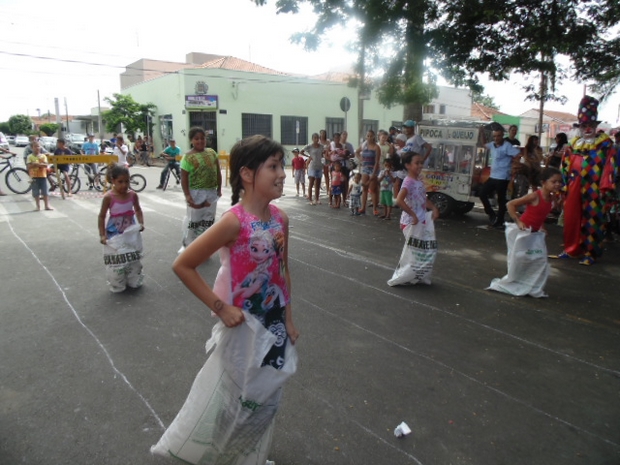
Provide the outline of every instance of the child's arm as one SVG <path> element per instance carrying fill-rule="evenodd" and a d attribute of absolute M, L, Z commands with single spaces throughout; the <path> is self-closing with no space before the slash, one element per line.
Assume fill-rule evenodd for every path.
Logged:
<path fill-rule="evenodd" d="M 103 198 L 101 207 L 100 212 L 98 218 L 98 226 L 100 237 L 100 243 L 105 244 L 107 243 L 107 237 L 105 231 L 105 221 L 107 213 L 108 212 L 111 200 L 109 194 L 106 194 Z"/>
<path fill-rule="evenodd" d="M 283 219 L 285 239 L 284 244 L 283 258 L 285 273 L 285 278 L 289 292 L 289 302 L 286 306 L 285 311 L 285 324 L 288 336 L 292 344 L 294 345 L 299 336 L 299 332 L 296 328 L 293 322 L 292 315 L 291 297 L 292 295 L 291 282 L 288 263 L 288 249 L 289 227 L 289 220 L 287 215 L 280 209 L 280 213 Z"/>
<path fill-rule="evenodd" d="M 404 211 L 412 217 L 412 225 L 418 224 L 419 220 L 416 215 L 410 207 L 406 204 L 405 200 L 408 192 L 406 188 L 401 188 L 398 194 L 396 201 L 397 205 Z"/>
<path fill-rule="evenodd" d="M 433 202 L 429 199 L 427 199 L 426 202 L 426 209 L 432 211 L 432 221 L 436 220 L 439 216 L 439 211 Z"/>
<path fill-rule="evenodd" d="M 520 230 L 525 230 L 526 226 L 522 222 L 520 219 L 520 215 L 517 211 L 518 207 L 525 205 L 533 204 L 537 201 L 538 197 L 537 192 L 532 192 L 522 197 L 509 201 L 506 206 L 510 217 L 513 219 Z"/>
<path fill-rule="evenodd" d="M 135 214 L 139 224 L 141 225 L 140 231 L 144 231 L 144 221 L 143 214 L 139 201 L 138 196 L 135 192 L 134 195 L 134 203 L 133 203 Z"/>
<path fill-rule="evenodd" d="M 217 195 L 218 197 L 222 197 L 222 177 L 221 170 L 219 162 L 219 158 L 216 157 L 217 180 Z"/>
<path fill-rule="evenodd" d="M 380 181 L 387 175 L 386 170 L 381 170 L 379 173 L 378 181 Z"/>
<path fill-rule="evenodd" d="M 217 296 L 196 269 L 221 247 L 230 246 L 236 241 L 240 228 L 240 223 L 236 216 L 231 213 L 225 214 L 218 221 L 189 245 L 182 254 L 177 257 L 172 266 L 173 270 L 189 290 L 218 316 L 227 327 L 239 326 L 245 320 L 243 312 L 240 308 L 226 303 Z"/>

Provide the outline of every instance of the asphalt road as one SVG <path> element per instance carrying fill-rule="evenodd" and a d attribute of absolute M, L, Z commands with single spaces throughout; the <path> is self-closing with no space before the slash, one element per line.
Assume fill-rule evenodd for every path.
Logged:
<path fill-rule="evenodd" d="M 620 464 L 620 313 L 619 309 L 620 242 L 608 244 L 604 258 L 592 267 L 579 266 L 575 261 L 553 261 L 545 299 L 518 298 L 483 290 L 493 278 L 505 274 L 505 241 L 502 233 L 480 229 L 485 216 L 475 211 L 463 217 L 436 221 L 439 251 L 431 286 L 387 287 L 404 243 L 397 222 L 350 216 L 347 210 L 333 211 L 325 205 L 313 207 L 295 196 L 290 177 L 279 205 L 291 218 L 290 258 L 294 315 L 302 334 L 298 343 L 300 368 L 285 390 L 270 458 L 278 465 L 368 464 L 407 465 L 492 464 L 527 465 L 580 464 Z M 35 212 L 31 195 L 0 197 L 1 303 L 0 312 L 0 464 L 157 464 L 169 462 L 148 453 L 183 404 L 195 376 L 205 360 L 204 346 L 215 320 L 181 284 L 170 268 L 179 248 L 184 207 L 181 190 L 157 191 L 159 168 L 137 168 L 150 182 L 140 197 L 145 214 L 145 285 L 139 290 L 116 295 L 107 291 L 97 229 L 100 195 L 83 191 L 69 200 L 51 197 L 52 212 Z M 549 251 L 560 250 L 561 229 L 550 224 Z M 206 280 L 213 281 L 219 265 L 215 256 L 201 268 Z M 398 440 L 392 430 L 404 420 L 413 433 Z M 230 192 L 226 189 L 217 209 L 220 214 L 229 204 Z"/>

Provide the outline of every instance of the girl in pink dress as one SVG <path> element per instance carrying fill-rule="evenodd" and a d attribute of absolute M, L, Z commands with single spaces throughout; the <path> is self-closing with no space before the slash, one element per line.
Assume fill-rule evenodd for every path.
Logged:
<path fill-rule="evenodd" d="M 289 357 L 288 344 L 294 344 L 300 334 L 293 323 L 290 296 L 290 277 L 288 267 L 288 247 L 289 221 L 287 215 L 270 202 L 282 196 L 285 173 L 283 165 L 284 150 L 281 144 L 259 135 L 240 140 L 232 149 L 230 156 L 230 183 L 232 190 L 232 205 L 214 225 L 193 241 L 174 262 L 173 269 L 185 285 L 229 328 L 255 323 L 254 318 L 275 337 L 272 345 L 255 354 L 247 353 L 247 359 L 224 356 L 227 364 L 234 364 L 236 372 L 249 369 L 254 359 L 259 359 L 259 369 L 271 376 L 271 369 L 282 373 L 293 371 L 290 363 L 296 363 L 296 356 Z M 197 270 L 215 251 L 219 251 L 221 266 L 213 286 L 208 286 Z M 226 417 L 216 420 L 215 429 L 228 427 Z M 238 434 L 251 434 L 260 439 L 254 430 L 248 432 L 240 425 Z M 262 421 L 260 433 L 270 424 Z M 235 329 L 235 337 L 246 334 Z M 248 444 L 251 450 L 255 444 Z"/>

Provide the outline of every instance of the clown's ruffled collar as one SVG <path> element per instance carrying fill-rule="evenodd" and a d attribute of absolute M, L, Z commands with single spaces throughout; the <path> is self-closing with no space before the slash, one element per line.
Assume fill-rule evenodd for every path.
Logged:
<path fill-rule="evenodd" d="M 576 137 L 571 140 L 570 144 L 574 151 L 581 152 L 588 152 L 594 150 L 598 150 L 602 144 L 608 141 L 611 143 L 611 139 L 609 137 L 606 133 L 600 133 L 596 138 L 592 139 L 585 139 L 581 137 Z"/>

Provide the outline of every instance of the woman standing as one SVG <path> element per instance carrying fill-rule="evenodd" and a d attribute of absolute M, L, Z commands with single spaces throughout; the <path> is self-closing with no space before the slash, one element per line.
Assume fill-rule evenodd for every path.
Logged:
<path fill-rule="evenodd" d="M 205 231 L 214 224 L 217 202 L 222 194 L 221 190 L 222 178 L 217 154 L 212 148 L 206 148 L 207 137 L 203 128 L 194 127 L 189 130 L 189 137 L 193 149 L 185 154 L 181 162 L 181 184 L 187 205 L 187 210 L 184 222 L 184 231 L 181 251 Z"/>
<path fill-rule="evenodd" d="M 513 186 L 513 192 L 512 199 L 522 197 L 527 194 L 530 187 L 536 191 L 540 185 L 540 175 L 542 168 L 541 164 L 543 159 L 542 150 L 539 146 L 539 140 L 538 136 L 530 136 L 525 146 L 522 151 L 522 155 L 519 161 L 515 160 L 516 163 L 513 166 L 514 177 Z"/>
<path fill-rule="evenodd" d="M 379 213 L 378 208 L 379 203 L 378 198 L 378 185 L 377 178 L 381 157 L 381 150 L 376 141 L 376 136 L 373 130 L 367 131 L 366 141 L 357 149 L 356 154 L 361 160 L 362 186 L 363 186 L 362 199 L 362 206 L 359 214 L 365 214 L 366 207 L 367 203 L 368 193 L 370 191 L 373 204 L 373 214 L 378 217 Z"/>
<path fill-rule="evenodd" d="M 559 169 L 561 164 L 562 158 L 564 154 L 568 147 L 568 141 L 566 133 L 560 132 L 555 137 L 556 145 L 554 149 L 550 152 L 546 160 L 546 166 L 554 167 Z"/>
<path fill-rule="evenodd" d="M 308 199 L 311 205 L 320 204 L 319 195 L 320 197 L 320 192 L 321 178 L 324 172 L 324 168 L 322 159 L 324 154 L 324 148 L 319 141 L 319 134 L 315 133 L 312 136 L 312 143 L 304 147 L 301 151 L 301 155 L 308 156 L 307 167 L 309 182 L 308 195 Z M 315 197 L 313 201 L 313 187 L 315 191 Z"/>
<path fill-rule="evenodd" d="M 328 154 L 330 146 L 331 141 L 327 138 L 327 134 L 326 130 L 322 129 L 319 133 L 319 142 L 323 148 L 323 157 L 326 158 Z M 325 181 L 326 191 L 328 195 L 330 192 L 330 172 L 329 167 L 330 165 L 327 159 L 323 167 L 323 173 L 325 177 Z"/>

